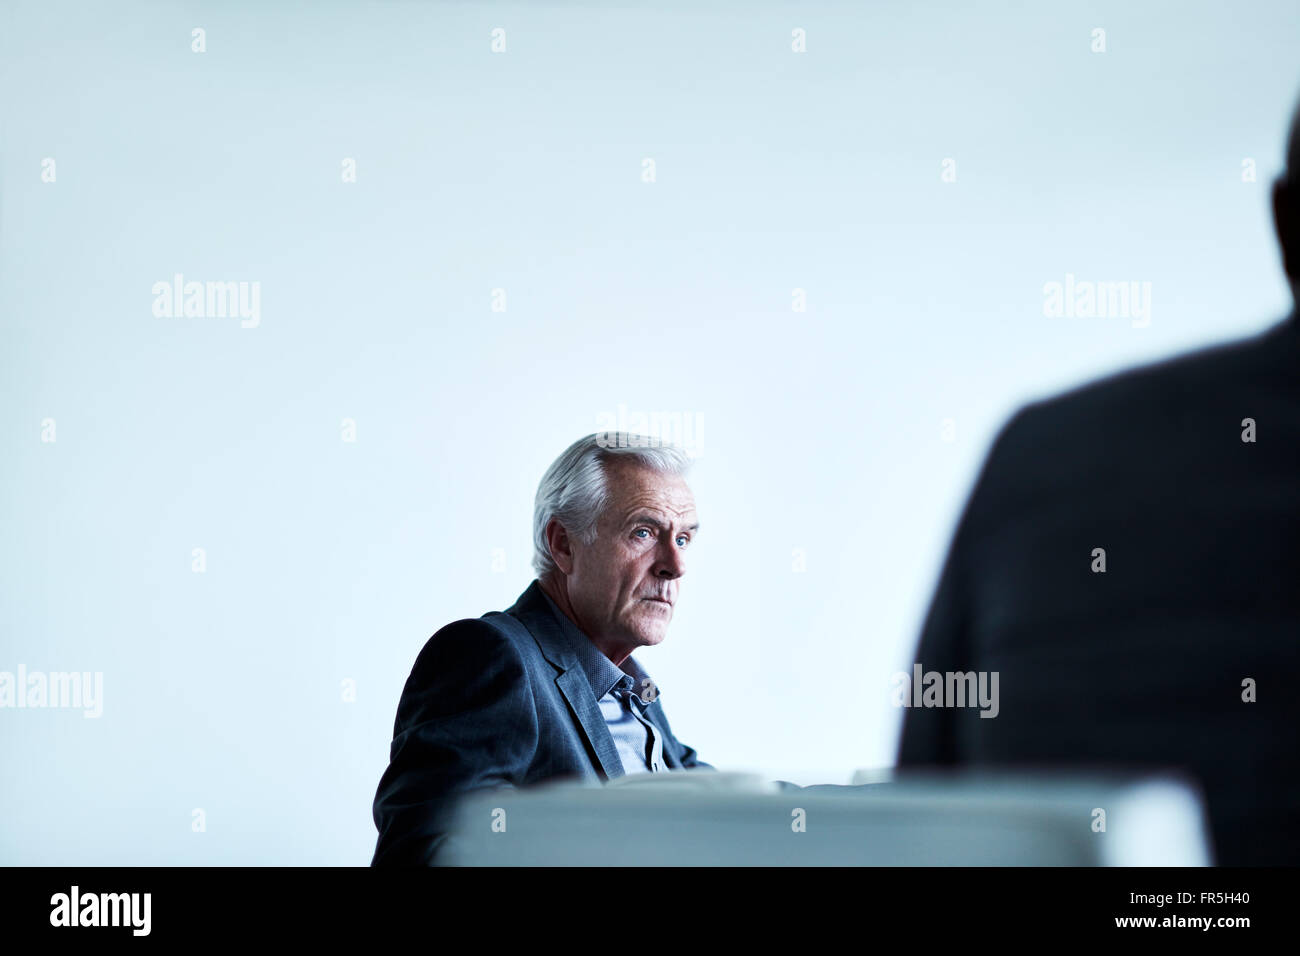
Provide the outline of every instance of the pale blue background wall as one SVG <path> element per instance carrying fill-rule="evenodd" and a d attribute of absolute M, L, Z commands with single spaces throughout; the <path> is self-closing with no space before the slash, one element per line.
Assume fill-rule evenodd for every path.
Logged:
<path fill-rule="evenodd" d="M 0 709 L 0 862 L 33 864 L 368 863 L 374 843 L 369 801 L 385 764 L 397 697 L 419 647 L 443 623 L 507 606 L 529 582 L 531 496 L 553 456 L 616 409 L 688 412 L 701 431 L 694 485 L 702 523 L 668 642 L 639 657 L 659 682 L 676 731 L 713 764 L 812 783 L 891 763 L 900 714 L 890 704 L 889 675 L 906 664 L 957 512 L 996 427 L 1021 402 L 1125 365 L 1262 328 L 1289 310 L 1266 205 L 1297 83 L 1300 8 L 1293 2 L 847 4 L 605 4 L 114 4 L 5 2 L 0 13 L 0 670 L 102 671 L 104 712 Z M 1043 285 L 1066 276 L 1151 282 L 1151 321 L 1043 317 Z M 193 280 L 260 282 L 260 321 L 155 317 L 151 287 L 178 272 Z M 193 27 L 206 28 L 206 53 L 191 52 Z M 791 52 L 793 28 L 806 29 L 807 53 Z M 506 53 L 489 50 L 494 27 L 506 29 Z M 1091 52 L 1093 27 L 1106 29 L 1106 53 Z M 356 159 L 357 182 L 341 182 L 343 158 Z M 206 549 L 207 572 L 191 572 L 193 548 Z M 1256 160 L 1258 182 L 1242 182 L 1242 159 Z M 807 312 L 792 312 L 792 289 L 806 289 Z M 491 311 L 492 289 L 506 289 L 506 312 Z M 657 182 L 642 182 L 642 159 L 656 160 Z M 941 181 L 943 159 L 956 159 L 957 181 Z M 342 419 L 355 419 L 357 441 L 341 441 Z"/>

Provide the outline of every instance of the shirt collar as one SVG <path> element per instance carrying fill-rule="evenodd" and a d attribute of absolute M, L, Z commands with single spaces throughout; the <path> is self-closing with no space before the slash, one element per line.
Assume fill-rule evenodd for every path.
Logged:
<path fill-rule="evenodd" d="M 619 684 L 643 705 L 659 698 L 661 692 L 637 661 L 630 654 L 621 667 L 616 665 L 600 651 L 587 635 L 568 617 L 539 585 L 538 589 L 555 617 L 562 633 L 575 652 L 597 700 L 601 699 Z"/>

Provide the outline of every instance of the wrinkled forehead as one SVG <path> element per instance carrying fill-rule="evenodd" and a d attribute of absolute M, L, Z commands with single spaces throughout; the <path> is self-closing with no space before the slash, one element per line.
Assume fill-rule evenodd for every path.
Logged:
<path fill-rule="evenodd" d="M 682 476 L 660 472 L 635 462 L 618 460 L 606 463 L 606 471 L 608 498 L 602 519 L 622 522 L 637 512 L 645 510 L 657 512 L 673 523 L 692 524 L 696 521 L 695 501 L 688 484 Z"/>

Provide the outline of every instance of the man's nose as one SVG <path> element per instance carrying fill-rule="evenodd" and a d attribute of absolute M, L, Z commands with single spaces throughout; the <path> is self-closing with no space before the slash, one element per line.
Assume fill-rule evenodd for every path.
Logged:
<path fill-rule="evenodd" d="M 666 579 L 675 579 L 681 577 L 685 571 L 683 549 L 678 546 L 675 539 L 666 539 L 665 543 L 661 545 L 654 570 L 655 576 Z"/>

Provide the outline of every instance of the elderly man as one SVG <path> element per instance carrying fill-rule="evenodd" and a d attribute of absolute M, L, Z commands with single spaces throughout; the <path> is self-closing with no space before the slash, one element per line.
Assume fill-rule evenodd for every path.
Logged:
<path fill-rule="evenodd" d="M 638 436 L 609 433 L 579 439 L 553 463 L 538 486 L 534 515 L 535 579 L 508 610 L 454 622 L 433 634 L 418 656 L 398 705 L 389 765 L 378 786 L 372 811 L 379 835 L 372 865 L 436 863 L 454 802 L 466 791 L 531 784 L 561 776 L 606 781 L 626 774 L 712 767 L 674 737 L 652 680 L 632 656 L 634 650 L 663 642 L 676 604 L 687 551 L 699 527 L 692 495 L 683 477 L 690 461 L 680 449 L 653 445 Z"/>

